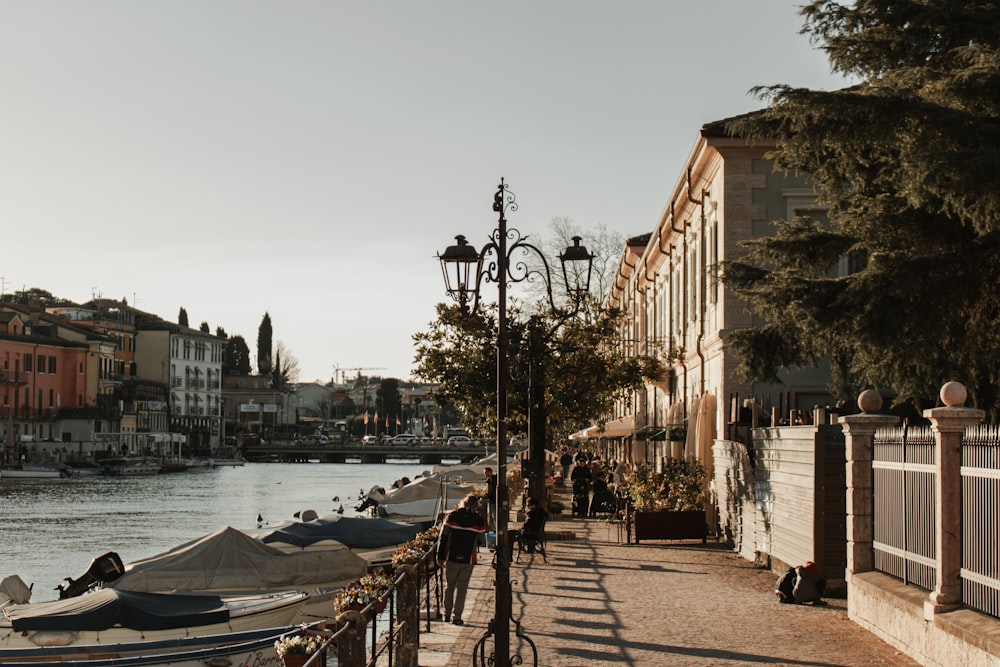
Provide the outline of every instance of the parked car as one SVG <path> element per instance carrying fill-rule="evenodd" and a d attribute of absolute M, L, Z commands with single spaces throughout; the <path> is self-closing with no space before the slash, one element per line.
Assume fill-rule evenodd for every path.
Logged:
<path fill-rule="evenodd" d="M 390 440 L 390 443 L 394 445 L 415 445 L 419 442 L 417 438 L 414 434 L 408 433 L 404 433 L 397 435 Z"/>
<path fill-rule="evenodd" d="M 379 437 L 376 435 L 364 435 L 361 440 L 362 444 L 377 444 L 379 441 Z"/>
<path fill-rule="evenodd" d="M 447 445 L 451 447 L 467 447 L 478 446 L 477 442 L 466 436 L 453 436 L 447 439 Z"/>
<path fill-rule="evenodd" d="M 320 434 L 315 435 L 309 435 L 301 438 L 296 442 L 301 445 L 324 445 L 329 444 L 329 440 L 327 436 Z"/>

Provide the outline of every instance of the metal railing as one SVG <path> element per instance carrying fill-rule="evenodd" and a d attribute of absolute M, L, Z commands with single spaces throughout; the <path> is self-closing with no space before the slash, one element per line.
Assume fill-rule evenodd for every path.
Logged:
<path fill-rule="evenodd" d="M 892 575 L 906 583 L 930 590 L 936 585 L 935 559 L 936 537 L 934 525 L 935 489 L 935 439 L 930 427 L 903 427 L 880 428 L 876 432 L 873 444 L 874 502 L 874 545 L 876 570 Z"/>
<path fill-rule="evenodd" d="M 302 667 L 318 667 L 335 662 L 340 667 L 416 667 L 420 632 L 431 632 L 431 618 L 439 618 L 443 583 L 441 570 L 437 566 L 433 548 L 421 561 L 410 567 L 403 567 L 387 592 L 364 608 L 343 613 L 333 623 L 333 627 L 326 629 L 306 629 L 302 631 L 325 638 L 321 647 Z"/>
<path fill-rule="evenodd" d="M 977 425 L 966 429 L 963 435 L 961 476 L 962 480 L 962 599 L 965 606 L 996 617 L 1000 617 L 1000 552 L 997 548 L 1000 538 L 1000 428 L 996 425 Z"/>
<path fill-rule="evenodd" d="M 936 586 L 937 539 L 934 519 L 938 500 L 935 491 L 937 471 L 935 461 L 936 439 L 930 427 L 903 427 L 878 428 L 873 442 L 874 554 L 875 569 L 929 591 Z M 961 562 L 962 604 L 966 607 L 1000 618 L 1000 554 L 996 546 L 1000 541 L 1000 428 L 996 425 L 975 425 L 964 430 L 961 447 L 962 525 L 955 529 L 961 531 Z"/>

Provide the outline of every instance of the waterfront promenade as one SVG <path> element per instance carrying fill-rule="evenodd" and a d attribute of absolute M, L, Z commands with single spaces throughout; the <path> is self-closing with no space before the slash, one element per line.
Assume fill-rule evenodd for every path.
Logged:
<path fill-rule="evenodd" d="M 776 576 L 718 545 L 683 542 L 619 543 L 617 527 L 600 520 L 561 516 L 548 521 L 548 532 L 571 531 L 577 539 L 548 542 L 548 564 L 538 555 L 523 554 L 511 569 L 514 614 L 522 616 L 523 631 L 536 643 L 541 667 L 761 665 L 833 667 L 881 665 L 913 666 L 918 664 L 847 619 L 846 599 L 830 599 L 827 607 L 780 605 L 772 593 Z M 420 667 L 467 667 L 472 665 L 473 648 L 493 616 L 493 571 L 489 566 L 489 552 L 482 552 L 480 564 L 474 569 L 463 628 L 434 621 L 431 634 L 421 634 Z M 530 648 L 522 643 L 520 653 L 526 665 L 532 664 Z M 511 648 L 518 648 L 517 638 L 511 636 Z"/>

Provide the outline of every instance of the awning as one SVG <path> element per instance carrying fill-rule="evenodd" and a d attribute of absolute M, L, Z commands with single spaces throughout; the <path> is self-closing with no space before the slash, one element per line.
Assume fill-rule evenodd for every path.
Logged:
<path fill-rule="evenodd" d="M 634 417 L 630 415 L 609 421 L 604 424 L 603 428 L 599 426 L 592 426 L 586 430 L 588 437 L 607 438 L 613 438 L 631 436 L 634 428 Z"/>
<path fill-rule="evenodd" d="M 661 426 L 649 425 L 636 430 L 634 437 L 637 440 L 662 441 L 666 439 L 666 428 Z"/>

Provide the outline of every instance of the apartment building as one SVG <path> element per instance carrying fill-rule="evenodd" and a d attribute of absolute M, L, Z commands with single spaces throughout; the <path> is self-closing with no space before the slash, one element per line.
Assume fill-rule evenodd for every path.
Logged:
<path fill-rule="evenodd" d="M 736 377 L 737 359 L 723 347 L 726 332 L 752 325 L 755 321 L 746 304 L 726 287 L 717 270 L 719 263 L 742 256 L 741 242 L 773 233 L 773 221 L 816 210 L 816 196 L 804 177 L 775 172 L 767 155 L 776 145 L 766 140 L 749 141 L 727 134 L 725 120 L 704 125 L 652 232 L 631 238 L 623 251 L 607 302 L 628 314 L 618 342 L 621 355 L 659 355 L 670 367 L 663 377 L 649 380 L 629 403 L 622 402 L 610 419 L 612 436 L 625 436 L 620 454 L 642 459 L 668 455 L 696 456 L 710 465 L 712 440 L 741 418 L 744 404 L 754 400 L 765 415 L 774 407 L 781 416 L 831 402 L 825 388 L 829 372 L 823 368 L 788 371 L 778 385 L 749 384 Z"/>
<path fill-rule="evenodd" d="M 186 437 L 187 449 L 193 455 L 207 455 L 217 449 L 222 441 L 222 361 L 224 340 L 215 335 L 165 321 L 154 315 L 135 310 L 136 339 L 135 354 L 135 372 L 137 378 L 169 387 L 169 432 L 182 434 Z"/>

